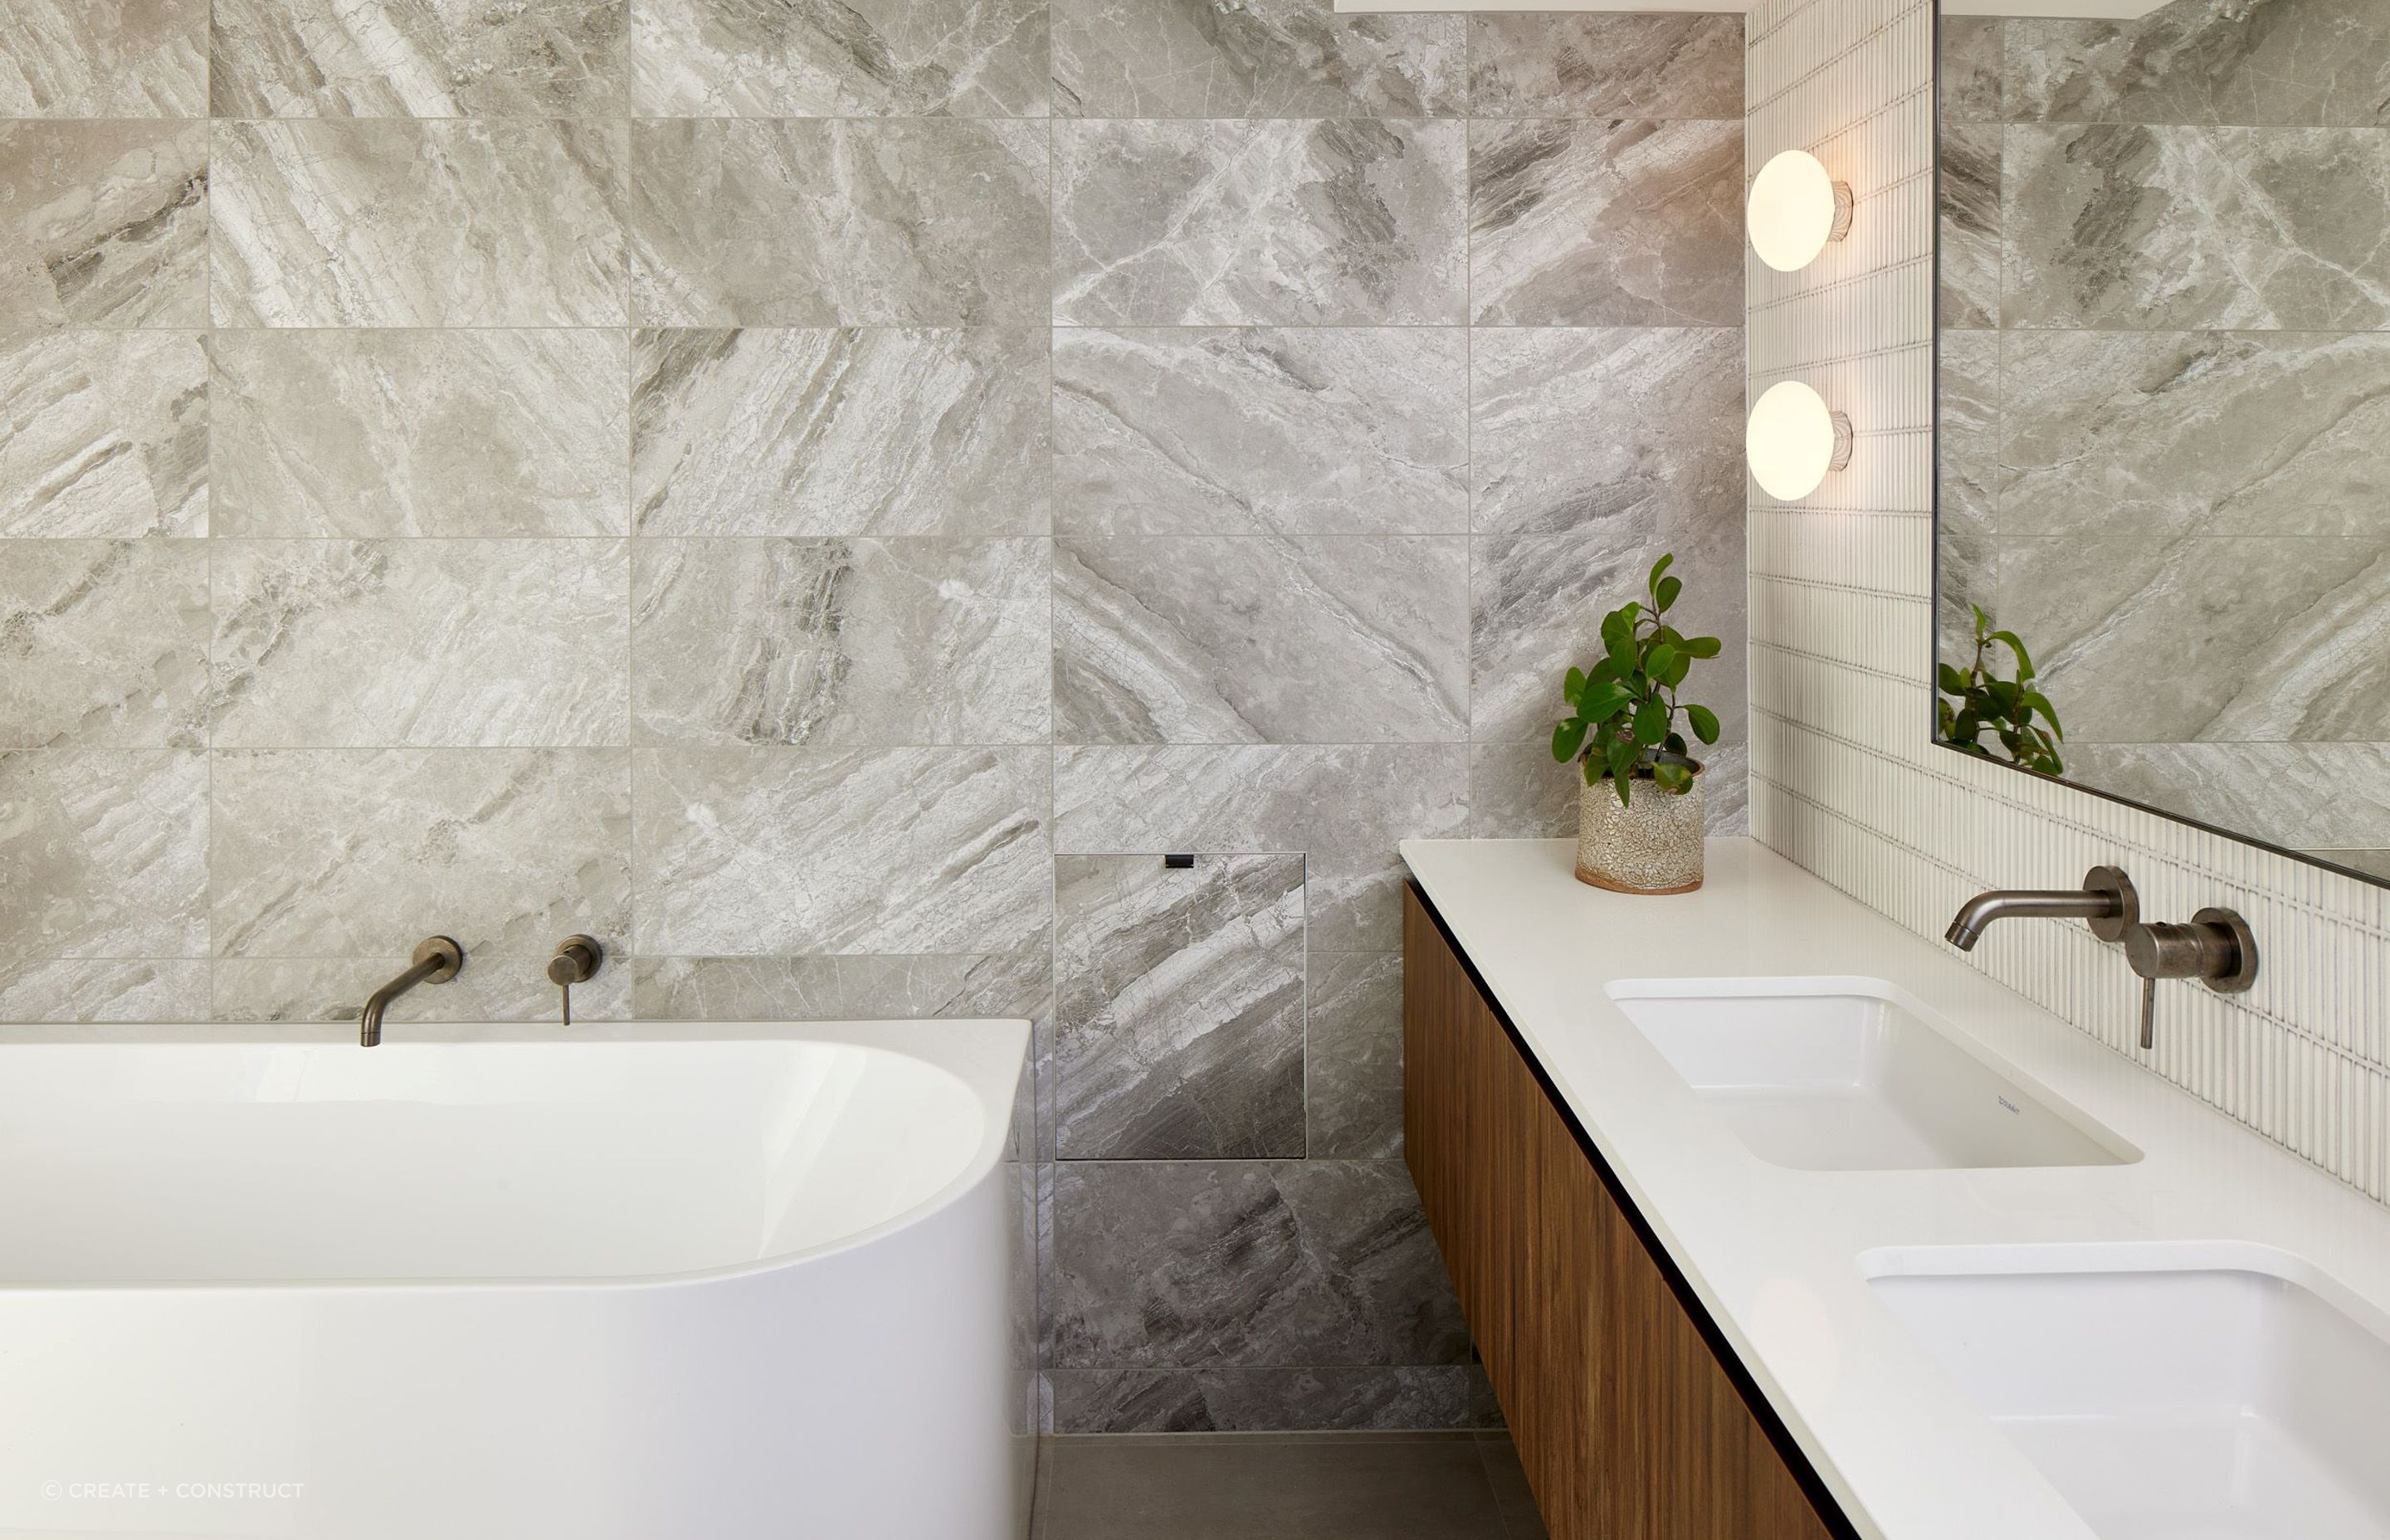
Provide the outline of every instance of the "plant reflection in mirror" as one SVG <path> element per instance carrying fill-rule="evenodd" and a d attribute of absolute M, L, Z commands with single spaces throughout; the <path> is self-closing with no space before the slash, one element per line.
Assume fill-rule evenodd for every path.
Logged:
<path fill-rule="evenodd" d="M 1987 758 L 1998 758 L 1981 738 L 1988 728 L 2014 764 L 2047 776 L 2059 776 L 2065 771 L 2057 745 L 2065 736 L 2050 700 L 2032 685 L 2037 673 L 2025 645 L 2011 630 L 1995 630 L 1981 606 L 1971 606 L 1974 619 L 1973 657 L 1964 671 L 1944 661 L 1937 667 L 1939 689 L 1947 699 L 1936 700 L 1940 737 L 1955 748 Z M 1993 669 L 1995 643 L 2012 653 L 2016 666 L 2014 678 L 2000 678 Z"/>

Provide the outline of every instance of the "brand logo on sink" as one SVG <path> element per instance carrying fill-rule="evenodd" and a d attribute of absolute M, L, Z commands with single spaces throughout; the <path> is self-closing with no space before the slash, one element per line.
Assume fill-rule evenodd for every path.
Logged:
<path fill-rule="evenodd" d="M 2004 1096 L 1996 1095 L 1996 1098 L 1999 1105 L 2011 1113 L 2021 1115 L 2021 1110 L 2018 1106 Z"/>

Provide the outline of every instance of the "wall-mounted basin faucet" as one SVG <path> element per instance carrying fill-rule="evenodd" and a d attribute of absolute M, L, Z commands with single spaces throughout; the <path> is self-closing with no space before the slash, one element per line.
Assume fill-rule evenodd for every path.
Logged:
<path fill-rule="evenodd" d="M 360 1016 L 359 1046 L 372 1048 L 379 1044 L 384 1012 L 390 1003 L 419 983 L 440 983 L 455 978 L 465 961 L 463 950 L 456 941 L 443 936 L 432 936 L 420 943 L 413 953 L 412 967 L 371 994 Z"/>
<path fill-rule="evenodd" d="M 2083 918 L 2101 941 L 2117 942 L 2139 921 L 2138 893 L 2130 880 L 2119 867 L 2097 865 L 2088 872 L 2080 891 L 1991 891 L 1976 895 L 1962 905 L 1946 930 L 1946 939 L 1962 951 L 1972 951 L 1985 929 L 1996 920 L 2011 918 Z"/>
<path fill-rule="evenodd" d="M 2196 978 L 2217 993 L 2243 993 L 2255 985 L 2260 958 L 2254 934 L 2242 918 L 2231 909 L 2210 906 L 2198 910 L 2190 923 L 2135 923 L 2123 935 L 2127 959 L 2135 973 L 2144 981 L 2139 1020 L 2139 1045 L 2144 1049 L 2153 1048 L 2155 982 L 2164 978 Z"/>

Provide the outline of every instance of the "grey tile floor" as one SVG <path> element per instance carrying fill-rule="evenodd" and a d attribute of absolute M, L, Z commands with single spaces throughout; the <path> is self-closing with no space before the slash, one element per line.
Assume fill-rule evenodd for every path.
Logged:
<path fill-rule="evenodd" d="M 1547 1540 L 1515 1452 L 1505 1433 L 1330 1433 L 1070 1436 L 1047 1439 L 1041 1449 L 1033 1540 Z"/>

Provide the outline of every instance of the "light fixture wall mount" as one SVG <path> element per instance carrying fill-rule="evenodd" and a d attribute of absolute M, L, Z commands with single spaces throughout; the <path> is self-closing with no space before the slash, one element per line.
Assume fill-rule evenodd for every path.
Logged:
<path fill-rule="evenodd" d="M 1754 404 L 1746 428 L 1746 456 L 1754 478 L 1768 495 L 1780 502 L 1797 502 L 1815 492 L 1829 473 L 1846 468 L 1851 460 L 1854 432 L 1847 415 L 1829 406 L 1816 390 L 1803 381 L 1786 380 L 1770 387 Z"/>
<path fill-rule="evenodd" d="M 1834 178 L 1813 154 L 1794 148 L 1771 157 L 1754 180 L 1746 206 L 1746 227 L 1754 250 L 1767 266 L 1780 272 L 1796 272 L 1816 261 L 1829 243 L 1845 238 L 1851 227 L 1855 199 L 1849 184 Z"/>

